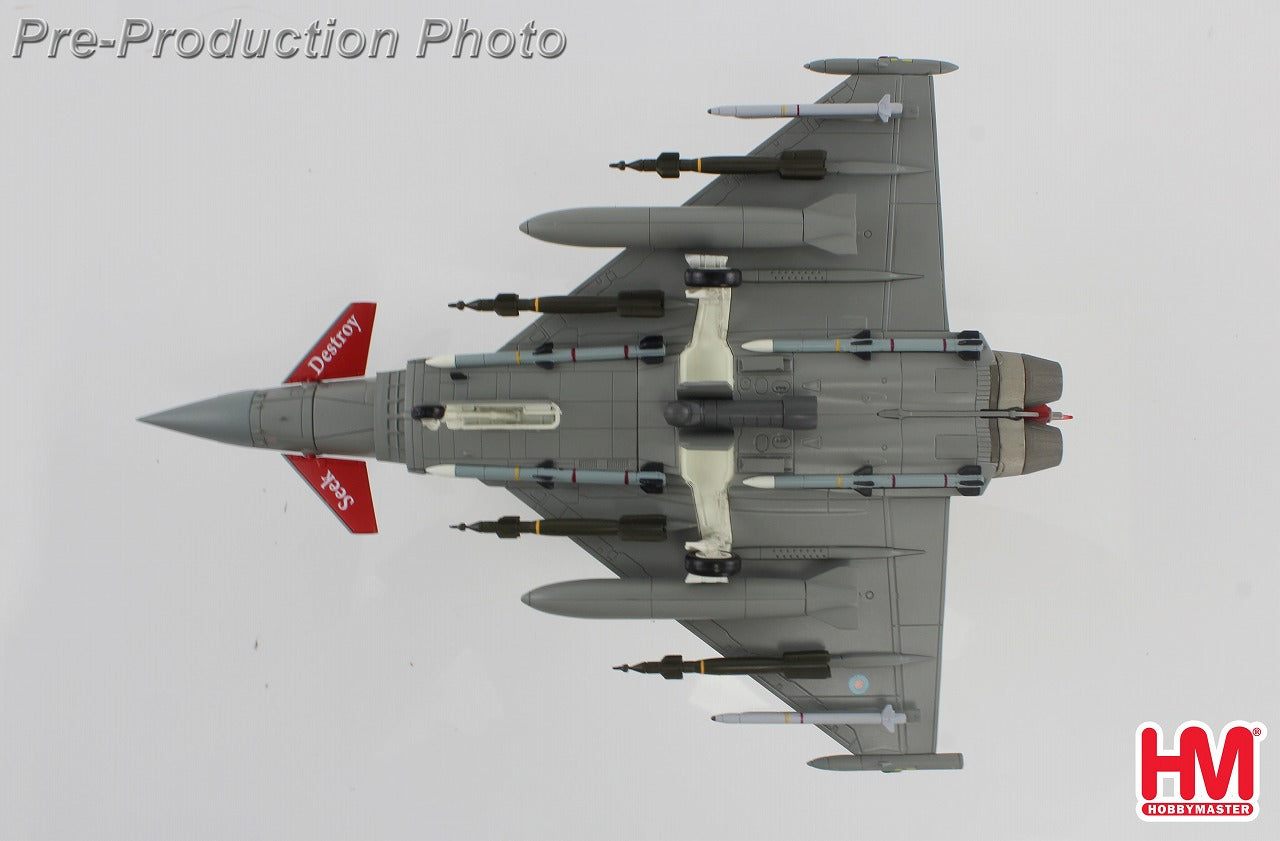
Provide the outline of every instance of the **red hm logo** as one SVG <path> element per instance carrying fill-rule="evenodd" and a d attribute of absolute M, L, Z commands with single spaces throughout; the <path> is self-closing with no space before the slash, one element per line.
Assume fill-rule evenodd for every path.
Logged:
<path fill-rule="evenodd" d="M 1258 802 L 1260 745 L 1266 734 L 1266 728 L 1258 722 L 1234 721 L 1224 727 L 1217 739 L 1209 726 L 1197 721 L 1188 721 L 1177 729 L 1173 750 L 1163 751 L 1164 735 L 1158 724 L 1147 722 L 1138 727 L 1135 735 L 1137 813 L 1144 821 L 1250 821 L 1256 817 Z"/>

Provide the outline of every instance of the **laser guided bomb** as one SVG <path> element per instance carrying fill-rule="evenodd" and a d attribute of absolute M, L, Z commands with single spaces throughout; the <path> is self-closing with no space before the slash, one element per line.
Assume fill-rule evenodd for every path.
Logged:
<path fill-rule="evenodd" d="M 779 155 L 717 156 L 683 159 L 675 152 L 666 152 L 653 159 L 641 159 L 630 162 L 620 161 L 609 165 L 621 171 L 656 172 L 661 178 L 678 178 L 683 171 L 706 174 L 745 175 L 774 174 L 783 179 L 794 180 L 819 180 L 830 174 L 857 175 L 900 175 L 924 172 L 923 168 L 879 161 L 828 161 L 826 149 L 799 149 L 782 151 Z"/>
<path fill-rule="evenodd" d="M 227 443 L 279 451 L 351 532 L 378 531 L 365 458 L 397 462 L 438 482 L 465 477 L 507 489 L 535 513 L 456 524 L 455 530 L 510 538 L 565 536 L 601 561 L 616 578 L 549 583 L 523 595 L 527 606 L 562 617 L 679 620 L 723 657 L 687 661 L 678 655 L 619 669 L 681 679 L 685 674 L 752 677 L 793 709 L 722 714 L 720 723 L 815 723 L 851 753 L 809 763 L 832 771 L 962 767 L 960 754 L 939 753 L 936 732 L 947 534 L 952 498 L 982 495 L 996 479 L 1038 472 L 1060 463 L 1062 370 L 1054 361 L 992 349 L 983 333 L 949 326 L 944 295 L 932 75 L 956 69 L 944 61 L 881 58 L 813 61 L 811 70 L 849 76 L 812 106 L 725 106 L 712 111 L 736 116 L 788 118 L 777 133 L 746 155 L 683 159 L 674 152 L 615 166 L 673 177 L 693 171 L 720 176 L 681 207 L 576 208 L 534 216 L 519 228 L 546 242 L 625 249 L 568 295 L 534 296 L 513 292 L 451 304 L 457 309 L 533 319 L 503 347 L 412 359 L 404 369 L 364 376 L 375 305 L 351 304 L 280 385 L 214 397 L 141 418 L 149 423 Z M 474 551 L 451 534 L 444 534 L 437 555 Z"/>
<path fill-rule="evenodd" d="M 682 679 L 685 674 L 716 675 L 778 675 L 790 679 L 828 679 L 831 675 L 830 654 L 824 650 L 790 652 L 774 657 L 726 657 L 687 661 L 680 655 L 668 655 L 661 660 L 613 667 L 619 671 L 661 675 L 665 680 Z"/>
<path fill-rule="evenodd" d="M 574 315 L 615 313 L 619 316 L 633 318 L 661 318 L 665 312 L 665 293 L 661 290 L 635 290 L 622 292 L 617 295 L 592 297 L 576 296 L 544 296 L 533 298 L 523 298 L 513 293 L 504 293 L 490 299 L 477 299 L 469 302 L 459 301 L 449 305 L 456 309 L 494 312 L 501 316 L 512 317 L 524 312 Z"/>
<path fill-rule="evenodd" d="M 481 521 L 469 524 L 461 523 L 450 527 L 457 530 L 494 534 L 500 538 L 509 539 L 517 538 L 524 534 L 533 534 L 543 536 L 615 536 L 624 541 L 663 541 L 667 539 L 667 518 L 663 515 L 626 515 L 617 519 L 553 518 L 534 520 L 522 520 L 516 516 L 502 517 L 495 521 Z"/>

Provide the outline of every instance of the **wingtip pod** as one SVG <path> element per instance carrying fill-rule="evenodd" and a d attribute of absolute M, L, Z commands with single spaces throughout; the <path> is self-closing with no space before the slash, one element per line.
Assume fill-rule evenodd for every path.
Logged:
<path fill-rule="evenodd" d="M 934 75 L 950 73 L 959 68 L 952 62 L 930 59 L 904 59 L 894 56 L 882 56 L 877 58 L 838 58 L 817 60 L 806 63 L 803 67 L 814 72 L 836 75 Z"/>
<path fill-rule="evenodd" d="M 946 754 L 889 754 L 881 755 L 863 754 L 853 755 L 847 754 L 833 755 L 816 758 L 806 763 L 811 767 L 821 770 L 834 771 L 880 771 L 884 773 L 892 773 L 911 770 L 961 770 L 963 766 L 963 755 L 958 753 Z"/>

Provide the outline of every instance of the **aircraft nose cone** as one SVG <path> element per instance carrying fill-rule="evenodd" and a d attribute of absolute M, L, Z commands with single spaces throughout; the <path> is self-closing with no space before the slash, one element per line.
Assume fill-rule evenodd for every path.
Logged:
<path fill-rule="evenodd" d="M 524 234 L 529 234 L 530 221 L 526 220 L 520 224 L 519 228 Z"/>
<path fill-rule="evenodd" d="M 533 606 L 533 592 L 531 591 L 526 593 L 521 597 L 521 601 L 526 605 Z"/>
<path fill-rule="evenodd" d="M 242 391 L 199 401 L 154 414 L 139 418 L 141 422 L 216 441 L 244 446 L 253 446 L 250 428 L 250 407 L 255 391 Z"/>

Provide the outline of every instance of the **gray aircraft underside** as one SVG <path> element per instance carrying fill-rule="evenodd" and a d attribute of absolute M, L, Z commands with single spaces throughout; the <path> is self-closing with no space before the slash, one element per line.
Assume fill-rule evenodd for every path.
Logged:
<path fill-rule="evenodd" d="M 820 726 L 852 754 L 814 760 L 815 766 L 841 770 L 961 767 L 959 754 L 938 754 L 936 742 L 949 501 L 954 495 L 978 495 L 990 480 L 1055 466 L 1062 457 L 1061 435 L 1045 421 L 1047 406 L 1061 396 L 1061 371 L 1055 362 L 992 350 L 980 335 L 949 330 L 944 293 L 932 74 L 955 68 L 940 62 L 865 59 L 814 62 L 810 69 L 851 74 L 818 102 L 879 104 L 880 117 L 795 117 L 749 154 L 757 158 L 799 150 L 824 150 L 829 163 L 825 177 L 783 178 L 768 173 L 718 176 L 674 214 L 656 207 L 620 215 L 588 209 L 545 214 L 521 225 L 526 233 L 555 241 L 628 246 L 571 293 L 580 298 L 662 290 L 666 305 L 653 318 L 620 317 L 616 312 L 540 314 L 501 349 L 521 352 L 520 364 L 470 365 L 462 355 L 417 360 L 373 378 L 321 379 L 328 360 L 367 338 L 372 309 L 335 322 L 327 350 L 313 352 L 284 386 L 219 397 L 144 418 L 149 422 L 231 443 L 282 450 L 345 523 L 361 493 L 327 467 L 352 456 L 404 463 L 413 472 L 479 477 L 485 468 L 520 468 L 522 475 L 490 474 L 548 523 L 570 517 L 613 523 L 624 517 L 665 515 L 665 539 L 624 539 L 608 530 L 571 536 L 624 583 L 556 585 L 526 595 L 529 605 L 569 615 L 674 617 L 727 658 L 777 658 L 793 652 L 827 652 L 830 677 L 767 669 L 751 675 L 798 713 L 894 714 L 897 725 L 854 715 Z M 685 270 L 692 265 L 738 269 L 740 286 L 689 290 Z M 529 364 L 552 349 L 625 348 L 626 358 Z M 693 574 L 687 556 L 740 562 L 738 574 Z M 814 339 L 826 352 L 792 352 L 783 343 Z M 716 307 L 728 307 L 727 337 L 715 334 Z M 848 343 L 885 340 L 862 356 Z"/>

